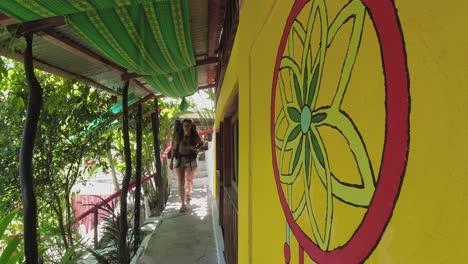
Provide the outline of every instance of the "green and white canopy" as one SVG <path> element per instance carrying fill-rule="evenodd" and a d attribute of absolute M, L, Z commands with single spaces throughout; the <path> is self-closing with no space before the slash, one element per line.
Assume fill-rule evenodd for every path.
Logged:
<path fill-rule="evenodd" d="M 143 77 L 146 82 L 158 93 L 171 97 L 183 97 L 195 93 L 198 87 L 198 79 L 196 62 L 192 45 L 190 26 L 189 4 L 188 0 L 1 0 L 0 5 L 0 11 L 19 22 L 27 22 L 52 17 L 63 16 L 67 24 L 84 40 L 92 47 L 110 60 Z"/>

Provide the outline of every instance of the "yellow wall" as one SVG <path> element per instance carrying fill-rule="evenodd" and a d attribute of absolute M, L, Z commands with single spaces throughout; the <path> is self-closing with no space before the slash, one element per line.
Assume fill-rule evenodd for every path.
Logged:
<path fill-rule="evenodd" d="M 350 41 L 353 23 L 359 18 L 349 20 L 342 26 L 326 50 L 317 88 L 317 99 L 311 112 L 319 120 L 313 134 L 311 128 L 301 127 L 309 137 L 304 137 L 301 145 L 299 136 L 287 145 L 281 145 L 281 140 L 291 134 L 296 123 L 281 121 L 281 88 L 285 92 L 284 97 L 293 108 L 297 100 L 292 76 L 287 68 L 279 72 L 285 85 L 273 87 L 276 58 L 285 26 L 295 1 L 287 0 L 242 0 L 239 28 L 217 108 L 217 123 L 223 118 L 223 112 L 238 88 L 239 95 L 239 263 L 285 263 L 284 245 L 287 240 L 286 218 L 280 203 L 273 164 L 277 164 L 285 182 L 290 179 L 288 173 L 297 174 L 297 179 L 290 184 L 280 184 L 291 206 L 298 207 L 307 185 L 309 192 L 307 202 L 313 213 L 309 214 L 307 206 L 296 220 L 297 225 L 313 244 L 318 245 L 313 228 L 311 214 L 316 217 L 318 233 L 325 237 L 327 212 L 332 212 L 329 216 L 329 241 L 322 243 L 320 253 L 306 245 L 305 263 L 315 263 L 310 259 L 323 260 L 334 254 L 339 263 L 353 263 L 349 258 L 339 258 L 360 226 L 364 234 L 373 233 L 372 225 L 363 227 L 362 222 L 373 202 L 374 182 L 382 199 L 391 195 L 393 188 L 398 195 L 395 201 L 387 201 L 395 209 L 380 239 L 375 242 L 362 242 L 375 246 L 375 250 L 366 250 L 364 245 L 351 254 L 362 256 L 370 263 L 464 263 L 468 255 L 465 245 L 468 229 L 466 225 L 468 194 L 468 124 L 465 117 L 468 112 L 468 93 L 466 77 L 468 70 L 468 35 L 465 29 L 467 3 L 462 1 L 449 5 L 436 0 L 420 1 L 395 0 L 404 40 L 409 77 L 410 101 L 386 97 L 380 43 L 374 23 L 377 18 L 366 13 L 362 27 L 362 37 L 342 103 L 333 103 L 339 82 L 344 77 L 343 64 Z M 398 106 L 396 113 L 410 104 L 409 127 L 409 153 L 401 189 L 396 184 L 379 189 L 383 153 L 389 149 L 404 149 L 405 140 L 385 138 L 386 118 L 393 115 L 385 109 L 386 101 Z M 322 31 L 327 30 L 348 2 L 344 0 L 323 0 L 323 10 L 327 10 L 328 26 L 320 30 L 320 19 L 313 28 L 311 38 L 312 59 L 317 55 Z M 280 147 L 274 147 L 277 159 L 273 159 L 271 125 L 272 91 L 276 91 L 274 124 L 282 122 L 275 131 Z M 291 57 L 300 64 L 303 47 L 296 34 L 292 43 L 293 54 L 286 48 L 282 55 Z M 306 30 L 311 7 L 321 1 L 315 0 L 303 6 L 297 18 Z M 295 235 L 290 232 L 291 263 L 300 263 L 300 249 Z M 364 191 L 337 193 L 345 188 L 332 180 L 333 175 L 341 182 L 357 185 L 365 184 Z M 294 171 L 295 150 L 287 150 L 282 158 L 281 148 L 294 149 L 303 145 L 309 141 L 309 156 L 305 150 L 298 154 L 298 170 Z M 331 106 L 341 111 L 329 111 L 327 117 L 320 121 L 321 108 Z M 395 155 L 387 158 L 389 162 L 398 162 L 403 156 L 396 150 Z M 402 132 L 405 120 L 391 120 Z M 309 157 L 311 170 L 306 177 L 305 162 Z M 358 1 L 351 11 L 359 13 L 362 3 Z M 307 87 L 309 87 L 315 67 L 310 67 Z M 321 165 L 319 155 L 322 150 L 325 162 Z M 303 72 L 298 80 L 299 86 L 303 86 Z M 319 137 L 314 146 L 312 134 Z M 331 184 L 323 184 L 320 177 Z M 311 59 L 306 65 L 314 65 Z"/>

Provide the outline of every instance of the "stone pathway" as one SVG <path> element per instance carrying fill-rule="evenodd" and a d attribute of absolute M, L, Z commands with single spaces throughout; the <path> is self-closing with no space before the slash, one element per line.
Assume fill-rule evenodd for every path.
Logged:
<path fill-rule="evenodd" d="M 194 176 L 194 186 L 192 196 L 192 200 L 185 213 L 179 213 L 178 211 L 181 205 L 178 192 L 177 180 L 175 176 L 170 174 L 171 193 L 165 210 L 159 220 L 159 224 L 153 233 L 143 254 L 137 263 L 144 264 L 162 263 L 175 264 L 218 264 L 216 250 L 216 245 L 213 231 L 211 207 L 207 192 L 207 179 L 206 172 L 201 170 Z"/>

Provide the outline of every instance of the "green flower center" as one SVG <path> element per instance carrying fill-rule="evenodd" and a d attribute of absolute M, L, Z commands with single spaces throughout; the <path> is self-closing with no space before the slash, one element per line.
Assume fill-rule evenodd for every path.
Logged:
<path fill-rule="evenodd" d="M 308 132 L 309 131 L 312 117 L 311 110 L 308 105 L 305 105 L 302 110 L 301 113 L 301 129 L 304 134 Z"/>

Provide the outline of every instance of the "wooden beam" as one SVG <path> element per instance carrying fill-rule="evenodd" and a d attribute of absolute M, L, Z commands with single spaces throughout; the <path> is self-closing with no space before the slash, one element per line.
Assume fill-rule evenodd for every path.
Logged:
<path fill-rule="evenodd" d="M 198 90 L 201 90 L 213 88 L 216 86 L 216 83 L 212 83 L 214 84 L 209 84 L 200 86 L 199 85 Z"/>
<path fill-rule="evenodd" d="M 80 57 L 83 59 L 99 64 L 103 64 L 117 71 L 122 72 L 126 72 L 125 68 L 105 58 L 86 48 L 72 40 L 60 34 L 54 30 L 47 30 L 40 34 L 43 39 L 52 44 L 59 47 Z"/>
<path fill-rule="evenodd" d="M 219 58 L 217 57 L 212 57 L 205 59 L 196 61 L 197 65 L 195 66 L 200 66 L 219 63 Z M 144 77 L 147 75 L 141 75 L 137 73 L 132 72 L 130 73 L 126 73 L 122 74 L 121 78 L 123 82 L 124 81 L 133 79 L 135 78 Z"/>
<path fill-rule="evenodd" d="M 94 52 L 90 50 L 78 43 L 60 34 L 54 30 L 49 29 L 40 34 L 43 39 L 52 44 L 65 50 L 93 63 L 102 64 L 120 73 L 120 74 L 124 74 L 128 71 L 123 67 Z M 133 80 L 134 84 L 138 86 L 141 89 L 145 91 L 149 94 L 153 94 L 153 92 L 137 80 Z"/>
<path fill-rule="evenodd" d="M 17 24 L 18 22 L 14 19 L 2 13 L 0 13 L 0 25 L 5 26 L 14 25 L 12 24 Z"/>
<path fill-rule="evenodd" d="M 215 64 L 219 63 L 219 58 L 217 57 L 208 57 L 207 59 L 199 60 L 197 62 L 197 66 L 209 65 L 210 64 Z"/>
<path fill-rule="evenodd" d="M 218 53 L 219 43 L 223 21 L 224 5 L 225 1 L 215 0 L 209 0 L 208 7 L 209 16 L 208 19 L 209 24 L 208 31 L 208 56 L 217 56 Z"/>
<path fill-rule="evenodd" d="M 161 98 L 161 94 L 156 96 L 152 94 L 149 94 L 128 107 L 128 111 L 130 112 L 132 111 L 140 105 L 141 105 L 148 102 L 149 101 L 154 98 L 154 99 Z M 104 127 L 110 124 L 116 120 L 119 120 L 121 124 L 122 120 L 122 111 L 121 113 L 113 114 L 102 124 L 100 125 Z"/>
<path fill-rule="evenodd" d="M 152 91 L 149 89 L 143 84 L 139 81 L 137 80 L 133 80 L 133 81 L 137 86 L 146 91 L 150 94 L 154 94 L 154 91 Z"/>
<path fill-rule="evenodd" d="M 154 98 L 155 96 L 154 94 L 150 94 L 148 95 L 147 95 L 139 100 L 135 103 L 130 106 L 128 110 L 131 111 L 138 107 L 138 106 L 143 104 Z"/>
<path fill-rule="evenodd" d="M 104 65 L 117 71 L 122 74 L 126 73 L 127 69 L 107 59 L 66 37 L 60 34 L 51 28 L 65 24 L 65 21 L 63 17 L 54 17 L 50 18 L 33 21 L 22 24 L 18 32 L 19 35 L 30 32 L 44 31 L 39 34 L 43 39 L 52 44 L 76 55 L 84 59 L 94 63 L 104 64 Z M 17 24 L 17 21 L 2 13 L 0 13 L 0 25 L 5 25 Z M 133 80 L 133 82 L 136 86 L 150 94 L 155 93 L 149 89 L 138 80 Z M 103 86 L 95 82 L 94 87 Z M 71 77 L 74 79 L 83 79 L 81 78 Z M 70 79 L 70 76 L 66 77 Z M 71 73 L 66 75 L 73 74 Z M 79 76 L 74 74 L 72 75 Z"/>
<path fill-rule="evenodd" d="M 116 96 L 121 97 L 121 95 L 115 91 L 97 82 L 86 77 L 75 74 L 68 71 L 48 64 L 37 59 L 33 59 L 34 67 L 44 71 L 64 77 L 69 79 L 76 80 L 89 85 L 96 87 L 96 88 Z M 17 61 L 22 62 L 24 54 L 18 52 L 14 52 L 6 56 Z"/>
<path fill-rule="evenodd" d="M 152 109 L 148 111 L 143 114 L 143 118 L 146 118 L 150 116 L 151 114 L 156 112 L 156 110 L 154 109 Z"/>
<path fill-rule="evenodd" d="M 122 81 L 131 80 L 137 78 L 144 77 L 144 75 L 142 75 L 132 72 L 131 73 L 127 72 L 121 75 L 121 79 Z"/>
<path fill-rule="evenodd" d="M 208 21 L 208 56 L 210 57 L 219 56 L 219 51 L 221 31 L 223 26 L 224 8 L 226 1 L 214 0 L 209 0 L 208 5 L 208 10 L 209 14 Z M 207 75 L 208 82 L 216 82 L 216 75 L 217 69 L 216 65 L 210 65 L 208 70 Z"/>
<path fill-rule="evenodd" d="M 65 18 L 62 16 L 56 16 L 58 17 L 53 17 L 27 22 L 20 24 L 17 32 L 17 36 L 21 36 L 27 33 L 34 33 L 45 30 L 64 25 L 66 24 Z"/>

